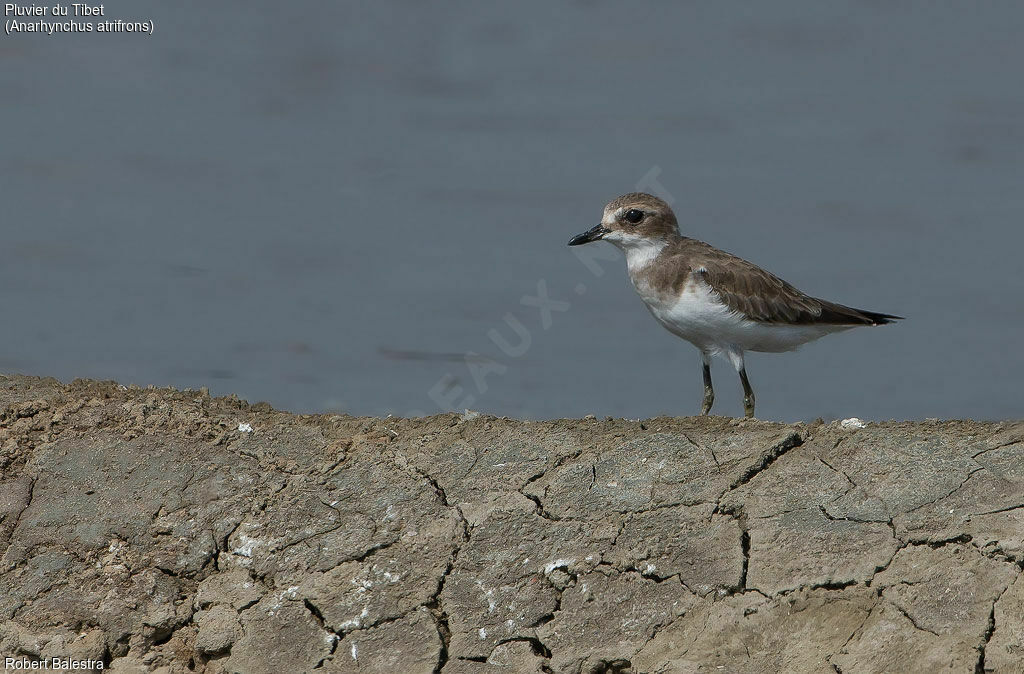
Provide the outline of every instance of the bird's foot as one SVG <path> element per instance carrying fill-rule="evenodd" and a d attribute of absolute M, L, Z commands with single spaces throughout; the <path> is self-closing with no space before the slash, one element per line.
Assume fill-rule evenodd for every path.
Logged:
<path fill-rule="evenodd" d="M 713 391 L 706 389 L 704 395 L 700 415 L 704 416 L 708 415 L 713 405 L 714 401 L 714 395 Z"/>
<path fill-rule="evenodd" d="M 745 418 L 754 418 L 755 402 L 754 397 L 751 395 L 744 397 L 744 404 Z"/>

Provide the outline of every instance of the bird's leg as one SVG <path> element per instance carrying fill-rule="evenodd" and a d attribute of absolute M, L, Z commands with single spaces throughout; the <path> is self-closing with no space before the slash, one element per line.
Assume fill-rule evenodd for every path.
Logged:
<path fill-rule="evenodd" d="M 751 418 L 754 416 L 755 402 L 755 398 L 754 393 L 750 385 L 744 366 L 741 366 L 738 371 L 744 392 L 744 402 L 745 418 Z"/>
<path fill-rule="evenodd" d="M 702 353 L 703 375 L 704 391 L 701 412 L 702 416 L 709 414 L 714 402 L 714 394 L 711 375 L 710 364 L 710 354 L 706 353 Z"/>
<path fill-rule="evenodd" d="M 726 350 L 726 354 L 738 373 L 744 390 L 744 403 L 745 417 L 752 418 L 754 414 L 755 398 L 745 371 L 744 351 L 734 347 Z"/>

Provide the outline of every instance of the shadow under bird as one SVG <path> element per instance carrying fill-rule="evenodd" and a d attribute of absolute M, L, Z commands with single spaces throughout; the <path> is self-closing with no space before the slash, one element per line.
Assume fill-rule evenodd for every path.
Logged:
<path fill-rule="evenodd" d="M 857 309 L 807 295 L 790 284 L 750 262 L 679 233 L 677 220 L 669 205 L 657 197 L 643 193 L 629 193 L 612 201 L 605 207 L 601 223 L 568 241 L 571 246 L 602 240 L 611 242 L 624 252 L 632 284 L 654 317 L 666 329 L 696 346 L 702 355 L 704 391 L 701 414 L 709 414 L 714 401 L 710 364 L 712 355 L 726 356 L 738 372 L 743 387 L 745 417 L 754 416 L 755 398 L 745 370 L 744 352 L 786 352 L 820 337 L 856 327 L 883 325 L 903 317 Z"/>

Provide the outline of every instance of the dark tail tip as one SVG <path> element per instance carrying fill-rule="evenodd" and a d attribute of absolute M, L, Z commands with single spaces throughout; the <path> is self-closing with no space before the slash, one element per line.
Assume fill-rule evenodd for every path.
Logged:
<path fill-rule="evenodd" d="M 875 326 L 889 324 L 899 320 L 903 320 L 905 317 L 893 315 L 862 310 L 858 310 L 862 315 L 871 321 L 871 325 Z"/>

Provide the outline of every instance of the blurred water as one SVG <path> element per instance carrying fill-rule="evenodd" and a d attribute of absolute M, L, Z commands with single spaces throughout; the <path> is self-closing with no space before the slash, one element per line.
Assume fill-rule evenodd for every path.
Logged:
<path fill-rule="evenodd" d="M 684 232 L 759 263 L 814 295 L 909 318 L 899 326 L 851 331 L 783 355 L 751 354 L 748 365 L 762 418 L 1020 417 L 1024 189 L 1024 90 L 1020 85 L 1022 4 L 1002 2 L 935 5 L 926 2 L 624 3 L 316 3 L 226 2 L 193 6 L 141 1 L 105 5 L 107 18 L 155 20 L 155 35 L 0 36 L 3 212 L 0 222 L 1 371 L 188 387 L 204 386 L 297 411 L 342 410 L 359 414 L 432 413 L 447 405 L 523 417 L 695 414 L 702 389 L 697 352 L 656 325 L 629 286 L 622 261 L 603 249 L 597 277 L 564 243 L 596 221 L 606 200 L 653 180 L 673 199 Z M 741 414 L 739 382 L 724 360 L 715 366 L 718 413 Z M 559 305 L 546 316 L 530 303 L 540 284 Z"/>

